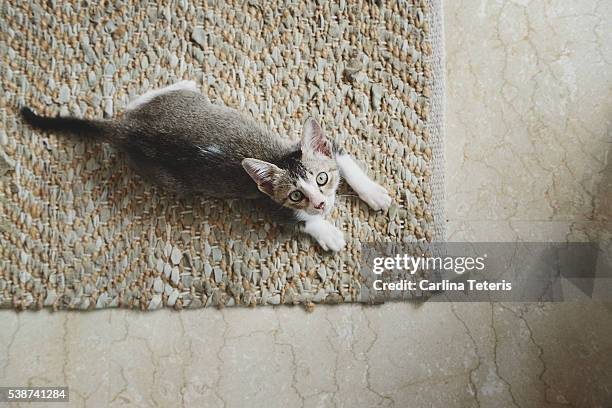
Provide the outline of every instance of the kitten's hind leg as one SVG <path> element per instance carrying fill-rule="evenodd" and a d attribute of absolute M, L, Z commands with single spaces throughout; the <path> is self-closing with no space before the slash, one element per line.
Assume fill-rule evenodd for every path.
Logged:
<path fill-rule="evenodd" d="M 336 155 L 336 161 L 340 170 L 341 175 L 358 195 L 365 202 L 374 210 L 386 210 L 390 205 L 392 200 L 386 189 L 370 179 L 349 154 L 343 152 Z"/>
<path fill-rule="evenodd" d="M 132 101 L 128 104 L 126 110 L 133 110 L 147 103 L 152 100 L 156 97 L 160 95 L 174 91 L 181 90 L 186 90 L 196 92 L 200 92 L 195 82 L 191 81 L 183 80 L 172 85 L 159 89 L 149 91 L 138 97 Z"/>

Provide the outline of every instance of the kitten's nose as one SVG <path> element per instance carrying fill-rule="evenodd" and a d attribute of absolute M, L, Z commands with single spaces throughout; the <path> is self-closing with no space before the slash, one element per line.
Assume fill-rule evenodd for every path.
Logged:
<path fill-rule="evenodd" d="M 317 205 L 314 206 L 314 208 L 321 210 L 325 208 L 325 202 L 323 201 L 321 202 Z"/>

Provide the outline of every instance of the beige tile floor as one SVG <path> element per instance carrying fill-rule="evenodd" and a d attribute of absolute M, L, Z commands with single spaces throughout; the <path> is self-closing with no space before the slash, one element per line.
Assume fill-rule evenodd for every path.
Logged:
<path fill-rule="evenodd" d="M 335 406 L 358 407 L 388 406 L 403 407 L 612 407 L 612 308 L 586 302 L 551 304 L 464 304 L 430 303 L 417 307 L 407 304 L 389 304 L 378 307 L 345 306 L 317 308 L 312 314 L 293 307 L 143 313 L 114 310 L 88 313 L 0 313 L 0 385 L 70 385 L 72 406 L 321 407 Z M 611 154 L 612 84 L 612 2 L 583 0 L 450 0 L 446 2 L 448 227 L 450 240 L 523 240 L 602 239 L 610 236 L 612 215 Z"/>

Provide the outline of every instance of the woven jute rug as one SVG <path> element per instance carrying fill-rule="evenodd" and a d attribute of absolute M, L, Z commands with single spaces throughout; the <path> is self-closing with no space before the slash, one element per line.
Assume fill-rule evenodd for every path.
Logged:
<path fill-rule="evenodd" d="M 364 301 L 359 265 L 362 246 L 374 242 L 407 242 L 443 240 L 443 48 L 440 0 L 411 0 L 384 2 L 225 2 L 180 0 L 157 5 L 145 1 L 71 2 L 28 0 L 0 4 L 0 306 L 21 309 L 85 309 L 125 307 L 149 310 L 165 307 L 186 308 L 239 305 L 339 303 Z M 336 254 L 323 253 L 314 241 L 291 228 L 277 226 L 248 202 L 196 198 L 180 199 L 150 186 L 130 169 L 122 155 L 106 144 L 88 144 L 68 137 L 32 131 L 21 122 L 17 112 L 25 104 L 46 115 L 69 114 L 93 118 L 120 115 L 129 101 L 141 93 L 186 79 L 196 81 L 211 101 L 241 109 L 286 138 L 298 139 L 305 116 L 316 116 L 328 134 L 363 163 L 372 177 L 388 188 L 396 203 L 385 213 L 374 213 L 347 188 L 342 189 L 331 220 L 346 233 L 347 248 Z"/>

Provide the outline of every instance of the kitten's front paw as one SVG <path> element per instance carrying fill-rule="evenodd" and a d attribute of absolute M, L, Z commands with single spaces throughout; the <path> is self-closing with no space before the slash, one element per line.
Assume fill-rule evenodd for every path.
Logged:
<path fill-rule="evenodd" d="M 316 240 L 323 250 L 337 252 L 344 248 L 346 244 L 343 232 L 325 220 L 317 220 L 306 223 L 304 231 L 310 235 Z"/>
<path fill-rule="evenodd" d="M 391 204 L 392 199 L 385 188 L 373 182 L 371 182 L 365 186 L 358 193 L 360 198 L 369 205 L 369 207 L 377 211 L 380 210 L 384 210 L 388 209 Z"/>
<path fill-rule="evenodd" d="M 344 234 L 337 228 L 332 226 L 326 233 L 321 235 L 322 236 L 317 237 L 317 241 L 322 248 L 326 251 L 330 251 L 337 252 L 341 250 L 345 247 L 346 243 L 344 238 Z"/>

